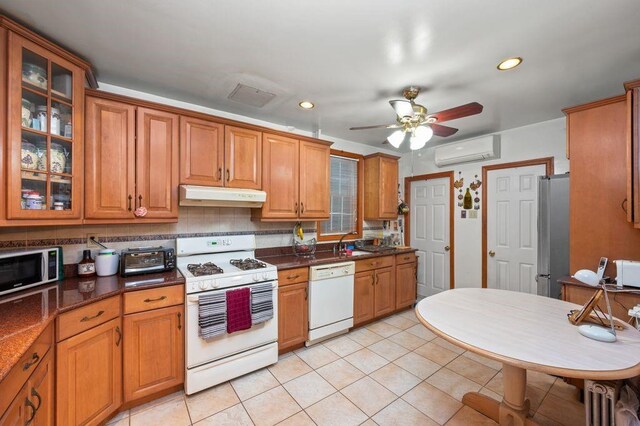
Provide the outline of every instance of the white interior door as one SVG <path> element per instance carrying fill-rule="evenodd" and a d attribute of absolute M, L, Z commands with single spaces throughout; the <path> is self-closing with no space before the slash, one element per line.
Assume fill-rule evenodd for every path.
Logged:
<path fill-rule="evenodd" d="M 418 264 L 418 294 L 422 296 L 429 296 L 450 288 L 450 189 L 449 178 L 440 178 L 438 179 L 412 182 L 411 187 L 410 242 L 412 247 L 417 248 Z"/>
<path fill-rule="evenodd" d="M 487 287 L 537 294 L 535 278 L 537 271 L 537 255 L 538 233 L 537 225 L 538 211 L 538 177 L 546 174 L 544 165 L 531 166 L 489 171 L 487 175 L 488 184 L 487 191 Z"/>

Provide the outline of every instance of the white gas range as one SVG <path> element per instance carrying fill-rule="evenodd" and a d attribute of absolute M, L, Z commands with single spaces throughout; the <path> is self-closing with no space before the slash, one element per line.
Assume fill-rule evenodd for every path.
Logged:
<path fill-rule="evenodd" d="M 186 301 L 185 329 L 186 333 L 186 360 L 185 393 L 191 394 L 275 363 L 278 358 L 277 340 L 278 336 L 277 312 L 277 268 L 267 263 L 255 260 L 255 235 L 241 235 L 239 236 L 183 238 L 176 239 L 177 267 L 185 277 Z M 262 285 L 270 282 L 273 288 L 272 299 L 274 316 L 270 320 L 253 326 L 249 329 L 229 334 L 225 333 L 207 340 L 202 339 L 199 335 L 199 296 L 210 295 L 232 289 Z"/>

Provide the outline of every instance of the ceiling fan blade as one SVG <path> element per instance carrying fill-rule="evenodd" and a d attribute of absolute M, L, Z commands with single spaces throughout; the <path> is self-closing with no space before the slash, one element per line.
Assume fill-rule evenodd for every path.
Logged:
<path fill-rule="evenodd" d="M 447 121 L 461 118 L 481 113 L 483 109 L 482 105 L 476 102 L 466 104 L 446 110 L 434 113 L 429 115 L 429 117 L 435 118 L 438 123 Z"/>
<path fill-rule="evenodd" d="M 410 117 L 414 115 L 413 105 L 410 101 L 404 100 L 392 100 L 388 101 L 396 113 L 400 118 L 408 116 Z"/>
<path fill-rule="evenodd" d="M 450 127 L 437 124 L 432 124 L 430 125 L 433 131 L 434 135 L 442 137 L 446 137 L 450 136 L 454 134 L 458 131 L 458 129 Z"/>
<path fill-rule="evenodd" d="M 355 127 L 351 127 L 350 130 L 360 130 L 373 129 L 382 128 L 393 129 L 403 127 L 397 124 L 388 124 L 390 125 L 384 124 L 386 125 L 377 125 L 367 126 Z"/>

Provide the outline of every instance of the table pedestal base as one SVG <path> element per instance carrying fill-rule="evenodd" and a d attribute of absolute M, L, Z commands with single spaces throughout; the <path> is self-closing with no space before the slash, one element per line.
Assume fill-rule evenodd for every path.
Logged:
<path fill-rule="evenodd" d="M 529 412 L 530 406 L 529 400 L 525 398 L 526 384 L 526 370 L 516 367 L 504 364 L 503 369 L 504 395 L 502 403 L 481 393 L 471 392 L 464 395 L 462 402 L 466 405 L 504 426 L 516 426 L 535 425 L 534 421 L 527 417 Z"/>

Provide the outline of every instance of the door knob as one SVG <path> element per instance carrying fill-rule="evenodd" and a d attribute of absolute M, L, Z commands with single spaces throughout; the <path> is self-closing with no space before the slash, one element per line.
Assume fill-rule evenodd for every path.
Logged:
<path fill-rule="evenodd" d="M 492 257 L 496 256 L 495 255 L 495 252 L 492 250 L 489 251 L 489 256 Z"/>
<path fill-rule="evenodd" d="M 445 245 L 444 250 L 448 252 L 449 250 L 450 252 L 450 246 L 446 246 Z"/>

